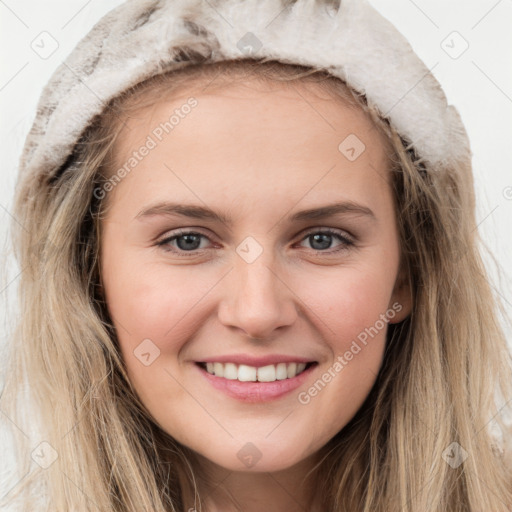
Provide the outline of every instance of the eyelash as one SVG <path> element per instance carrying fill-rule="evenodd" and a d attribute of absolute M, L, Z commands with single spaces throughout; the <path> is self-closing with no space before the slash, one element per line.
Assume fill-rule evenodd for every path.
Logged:
<path fill-rule="evenodd" d="M 315 234 L 332 235 L 342 242 L 341 246 L 337 249 L 325 250 L 318 250 L 312 249 L 315 253 L 332 254 L 348 250 L 350 247 L 355 245 L 354 240 L 343 232 L 332 228 L 316 228 L 305 233 L 300 242 Z M 166 252 L 173 252 L 180 257 L 188 257 L 188 255 L 194 255 L 201 254 L 207 249 L 197 249 L 190 251 L 186 251 L 170 247 L 169 243 L 185 235 L 198 235 L 208 239 L 209 237 L 199 232 L 195 231 L 179 230 L 178 233 L 171 236 L 167 236 L 159 241 L 156 242 L 156 245 L 163 248 Z"/>

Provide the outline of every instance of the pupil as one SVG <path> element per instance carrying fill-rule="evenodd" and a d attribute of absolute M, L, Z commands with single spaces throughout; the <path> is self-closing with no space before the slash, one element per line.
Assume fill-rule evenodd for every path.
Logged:
<path fill-rule="evenodd" d="M 329 248 L 331 240 L 332 235 L 326 234 L 316 234 L 309 237 L 313 239 L 312 245 L 313 249 L 317 250 Z M 315 247 L 314 243 L 318 241 L 322 242 L 320 243 L 321 247 Z M 322 241 L 323 238 L 323 243 Z"/>
<path fill-rule="evenodd" d="M 184 250 L 188 249 L 192 249 L 193 250 L 198 248 L 200 242 L 200 238 L 198 235 L 188 234 L 187 235 L 183 235 L 177 238 L 177 244 L 180 249 Z M 179 243 L 184 240 L 185 240 L 185 244 Z M 189 244 L 192 243 L 192 246 Z"/>

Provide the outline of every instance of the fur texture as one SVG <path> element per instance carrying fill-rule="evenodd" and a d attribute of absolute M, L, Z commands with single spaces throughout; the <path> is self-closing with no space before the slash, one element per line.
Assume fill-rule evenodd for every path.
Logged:
<path fill-rule="evenodd" d="M 262 44 L 250 54 L 257 58 L 268 56 L 286 62 L 325 68 L 361 93 L 387 118 L 406 142 L 411 143 L 426 165 L 438 171 L 471 158 L 468 137 L 456 109 L 448 104 L 440 85 L 403 36 L 365 0 L 160 0 L 129 0 L 101 19 L 55 72 L 41 95 L 34 123 L 26 141 L 20 163 L 20 174 L 51 174 L 64 164 L 81 134 L 95 115 L 101 113 L 108 101 L 125 89 L 156 74 L 186 65 L 179 50 L 184 45 L 191 47 L 206 59 L 216 61 L 246 57 L 249 49 L 239 42 L 250 31 Z"/>

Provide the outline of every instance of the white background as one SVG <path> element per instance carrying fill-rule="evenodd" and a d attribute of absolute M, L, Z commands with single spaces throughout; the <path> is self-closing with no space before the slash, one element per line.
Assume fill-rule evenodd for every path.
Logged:
<path fill-rule="evenodd" d="M 504 303 L 508 314 L 512 316 L 512 292 L 511 288 L 512 262 L 512 75 L 510 52 L 512 45 L 512 0 L 370 0 L 372 4 L 400 30 L 429 68 L 435 66 L 433 73 L 440 82 L 450 102 L 458 108 L 469 135 L 472 146 L 479 227 L 480 232 L 501 268 L 501 279 L 493 269 L 495 291 Z M 118 0 L 44 0 L 0 0 L 0 44 L 2 59 L 0 70 L 0 139 L 1 143 L 0 192 L 0 237 L 2 253 L 8 254 L 7 233 L 18 160 L 25 137 L 32 123 L 38 98 L 49 77 L 76 44 L 104 14 L 122 2 Z M 3 262 L 0 277 L 0 356 L 6 345 L 6 335 L 12 320 L 6 312 L 6 301 L 13 303 L 19 271 L 9 258 L 7 267 Z M 45 30 L 58 44 L 57 50 L 47 58 L 41 58 L 33 49 Z M 464 41 L 454 31 L 467 41 L 469 48 L 456 60 L 447 54 L 441 44 L 445 40 L 457 50 Z M 0 497 L 11 484 L 2 486 L 0 481 Z M 1 468 L 0 479 L 5 478 L 9 470 Z M 512 337 L 510 329 L 506 326 L 509 341 Z M 10 442 L 3 440 L 8 450 Z"/>

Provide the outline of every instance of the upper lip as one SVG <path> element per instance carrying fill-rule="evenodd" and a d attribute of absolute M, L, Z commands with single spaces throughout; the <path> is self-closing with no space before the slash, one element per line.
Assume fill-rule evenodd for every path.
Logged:
<path fill-rule="evenodd" d="M 273 364 L 284 363 L 290 363 L 294 362 L 299 363 L 308 363 L 315 362 L 314 360 L 302 357 L 291 355 L 278 354 L 262 356 L 254 356 L 247 354 L 234 354 L 230 355 L 219 355 L 205 358 L 195 362 L 203 362 L 205 363 L 210 362 L 214 363 L 214 362 L 242 364 L 255 367 L 260 367 Z"/>

